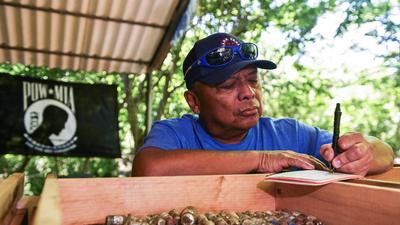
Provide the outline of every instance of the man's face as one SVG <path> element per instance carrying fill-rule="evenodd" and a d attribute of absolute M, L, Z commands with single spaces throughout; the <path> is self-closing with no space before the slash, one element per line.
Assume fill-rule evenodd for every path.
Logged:
<path fill-rule="evenodd" d="M 208 129 L 231 130 L 247 130 L 256 125 L 262 113 L 261 90 L 257 74 L 257 67 L 251 66 L 243 69 L 233 75 L 227 80 L 222 83 L 215 85 L 209 85 L 199 82 L 196 84 L 194 92 L 198 98 L 198 112 L 201 119 Z"/>

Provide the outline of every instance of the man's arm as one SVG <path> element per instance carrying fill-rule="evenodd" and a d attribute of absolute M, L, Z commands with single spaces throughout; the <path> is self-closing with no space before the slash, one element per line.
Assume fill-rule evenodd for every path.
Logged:
<path fill-rule="evenodd" d="M 339 144 L 340 152 L 335 158 L 331 144 L 326 144 L 321 146 L 320 153 L 327 161 L 332 162 L 332 165 L 340 172 L 350 173 L 364 175 L 381 173 L 393 168 L 394 153 L 391 147 L 383 141 L 371 136 L 364 136 L 360 133 L 351 132 L 345 134 L 339 138 Z"/>
<path fill-rule="evenodd" d="M 147 147 L 136 155 L 133 163 L 132 176 L 154 176 L 177 175 L 191 175 L 214 174 L 241 174 L 255 172 L 278 172 L 285 168 L 296 167 L 304 169 L 315 169 L 313 163 L 308 156 L 291 151 L 222 151 L 200 150 L 186 150 L 182 149 L 172 150 L 164 150 L 153 147 Z"/>

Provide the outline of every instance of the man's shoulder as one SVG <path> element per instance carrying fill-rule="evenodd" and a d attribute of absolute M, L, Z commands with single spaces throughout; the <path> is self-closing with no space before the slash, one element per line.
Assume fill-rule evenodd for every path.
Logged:
<path fill-rule="evenodd" d="M 260 122 L 262 125 L 279 126 L 284 126 L 291 125 L 291 126 L 295 125 L 299 123 L 299 121 L 293 118 L 276 118 L 266 117 L 262 117 L 260 118 Z"/>
<path fill-rule="evenodd" d="M 305 123 L 294 118 L 273 118 L 265 117 L 260 120 L 263 127 L 266 127 L 278 130 L 286 131 L 293 130 L 297 132 L 315 132 L 316 129 L 320 131 L 320 128 L 309 125 Z"/>
<path fill-rule="evenodd" d="M 198 117 L 190 114 L 186 114 L 179 118 L 173 118 L 156 121 L 154 122 L 153 126 L 166 126 L 174 129 L 183 128 L 190 126 L 193 126 L 196 122 L 197 124 Z"/>

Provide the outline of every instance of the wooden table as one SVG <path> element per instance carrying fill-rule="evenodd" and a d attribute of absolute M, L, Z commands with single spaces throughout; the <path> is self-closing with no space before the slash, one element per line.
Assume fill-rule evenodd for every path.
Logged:
<path fill-rule="evenodd" d="M 23 196 L 24 174 L 16 173 L 5 179 L 0 181 L 0 225 L 21 225 L 23 221 L 39 225 L 48 224 L 87 224 L 104 223 L 106 215 L 126 215 L 130 213 L 134 215 L 143 215 L 168 211 L 173 208 L 180 210 L 190 205 L 195 206 L 200 212 L 225 210 L 230 211 L 263 210 L 271 210 L 284 209 L 295 210 L 315 216 L 327 224 L 397 224 L 400 217 L 400 167 L 396 167 L 386 173 L 366 177 L 366 179 L 332 183 L 327 185 L 315 187 L 273 183 L 262 181 L 266 174 L 232 175 L 191 176 L 116 178 L 87 178 L 67 179 L 48 176 L 39 201 L 39 196 Z"/>
<path fill-rule="evenodd" d="M 295 210 L 318 217 L 322 221 L 327 224 L 383 224 L 387 225 L 398 224 L 400 216 L 400 188 L 381 185 L 386 182 L 366 184 L 347 182 L 337 182 L 322 186 L 301 186 L 297 185 L 272 183 L 263 181 L 265 174 L 251 174 L 248 175 L 179 176 L 161 177 L 64 179 L 53 177 L 47 178 L 35 218 L 35 224 L 87 224 L 104 223 L 106 215 L 144 215 L 168 211 L 174 208 L 180 210 L 190 205 L 196 207 L 200 212 L 225 210 L 230 211 L 263 210 L 271 210 L 284 209 Z M 386 179 L 386 175 L 382 175 L 381 179 Z"/>

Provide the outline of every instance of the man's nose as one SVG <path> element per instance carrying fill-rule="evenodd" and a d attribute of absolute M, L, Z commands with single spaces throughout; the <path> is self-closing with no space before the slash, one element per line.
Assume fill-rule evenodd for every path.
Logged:
<path fill-rule="evenodd" d="M 252 87 L 249 83 L 245 82 L 241 82 L 239 89 L 239 96 L 240 100 L 242 100 L 253 99 L 255 96 L 255 91 L 254 87 Z"/>

